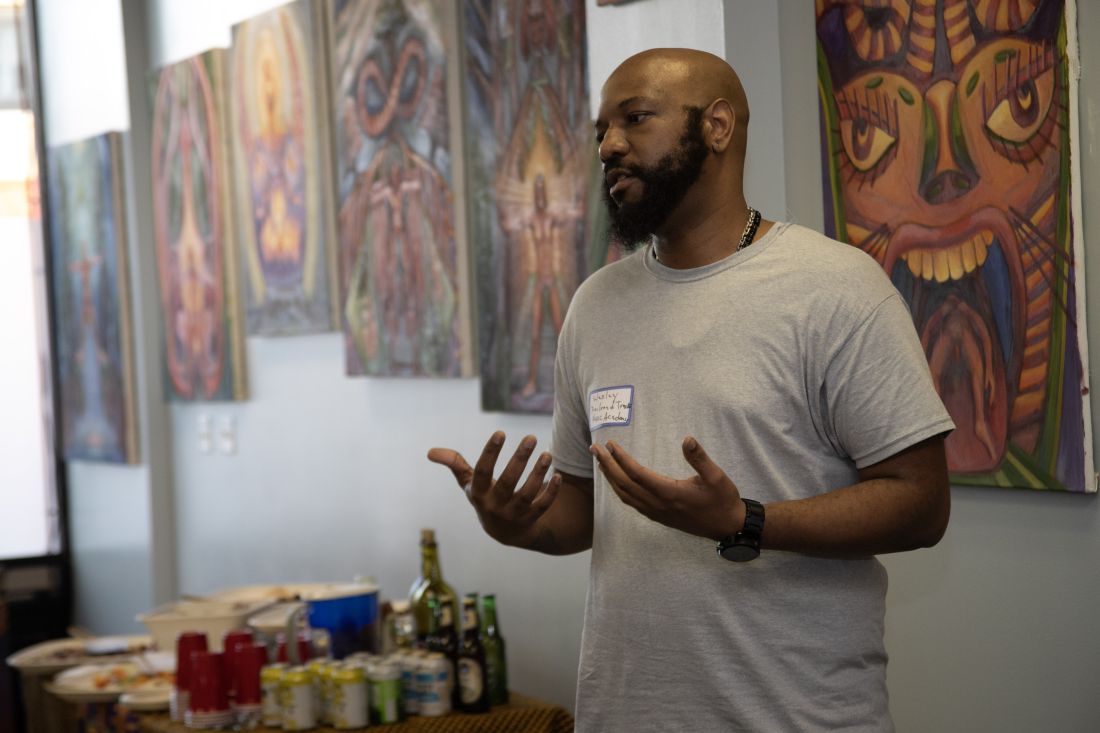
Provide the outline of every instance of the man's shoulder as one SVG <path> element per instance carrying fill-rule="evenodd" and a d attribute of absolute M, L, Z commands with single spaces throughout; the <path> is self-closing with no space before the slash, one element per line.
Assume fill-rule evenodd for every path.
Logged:
<path fill-rule="evenodd" d="M 637 278 L 644 270 L 640 260 L 646 250 L 644 247 L 627 254 L 620 259 L 603 265 L 592 273 L 580 283 L 573 297 L 574 301 L 578 298 L 598 298 L 608 292 L 615 292 L 621 287 Z"/>
<path fill-rule="evenodd" d="M 839 294 L 883 298 L 896 292 L 881 264 L 873 257 L 858 247 L 839 241 L 800 224 L 784 224 L 774 250 L 785 258 L 793 273 L 808 280 L 815 290 L 827 288 Z"/>
<path fill-rule="evenodd" d="M 785 223 L 779 237 L 789 250 L 809 260 L 819 261 L 824 265 L 831 265 L 840 270 L 849 269 L 877 268 L 881 271 L 879 264 L 873 257 L 858 247 L 838 240 L 803 225 L 792 223 Z"/>

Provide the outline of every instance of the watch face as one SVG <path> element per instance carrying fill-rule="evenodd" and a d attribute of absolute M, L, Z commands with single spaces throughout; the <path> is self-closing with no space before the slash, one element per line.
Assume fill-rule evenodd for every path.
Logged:
<path fill-rule="evenodd" d="M 760 552 L 758 548 L 745 544 L 736 544 L 723 547 L 720 553 L 724 559 L 736 562 L 744 562 L 754 559 L 759 556 Z"/>

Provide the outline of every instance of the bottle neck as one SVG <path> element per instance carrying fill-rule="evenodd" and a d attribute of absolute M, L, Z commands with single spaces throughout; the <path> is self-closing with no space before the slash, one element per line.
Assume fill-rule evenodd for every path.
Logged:
<path fill-rule="evenodd" d="M 434 543 L 422 543 L 421 548 L 421 553 L 422 567 L 421 574 L 423 578 L 435 581 L 442 581 L 442 575 L 440 565 L 437 545 Z"/>
<path fill-rule="evenodd" d="M 479 628 L 478 615 L 476 609 L 466 605 L 463 610 L 463 632 L 469 635 L 472 631 L 475 635 Z"/>
<path fill-rule="evenodd" d="M 440 606 L 438 626 L 440 630 L 453 629 L 454 627 L 454 622 L 450 605 L 446 603 L 442 603 Z"/>
<path fill-rule="evenodd" d="M 497 619 L 496 615 L 495 602 L 492 597 L 484 597 L 482 607 L 482 620 L 481 618 L 482 627 L 486 629 L 497 629 Z"/>

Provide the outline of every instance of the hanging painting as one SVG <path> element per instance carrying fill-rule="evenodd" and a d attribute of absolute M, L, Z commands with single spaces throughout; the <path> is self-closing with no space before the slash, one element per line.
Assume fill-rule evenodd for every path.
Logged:
<path fill-rule="evenodd" d="M 447 4 L 420 0 L 338 0 L 334 4 L 333 86 L 337 137 L 340 295 L 349 374 L 450 377 L 467 375 L 471 372 L 465 254 L 457 231 L 454 204 L 455 166 L 447 50 L 445 13 L 452 12 Z"/>
<path fill-rule="evenodd" d="M 224 50 L 213 50 L 160 69 L 153 78 L 152 170 L 154 230 L 169 399 L 185 401 L 233 400 L 244 398 L 243 347 L 235 254 L 231 237 L 230 186 L 225 123 Z"/>
<path fill-rule="evenodd" d="M 547 413 L 553 409 L 553 367 L 557 337 L 572 294 L 587 274 L 604 262 L 608 252 L 606 235 L 597 233 L 599 160 L 594 145 L 586 76 L 585 15 L 583 0 L 466 0 L 462 3 L 464 27 L 468 207 L 477 286 L 477 308 L 483 407 L 488 410 Z"/>
<path fill-rule="evenodd" d="M 938 389 L 957 426 L 946 442 L 953 483 L 1094 492 L 1087 382 L 1077 146 L 1075 17 L 1073 3 L 1057 0 L 895 0 L 888 2 L 845 2 L 818 0 L 816 6 L 827 230 L 876 258 L 908 301 Z"/>
<path fill-rule="evenodd" d="M 247 333 L 263 335 L 282 335 L 331 330 L 335 307 L 334 212 L 331 185 L 331 146 L 329 141 L 328 90 L 323 4 L 318 0 L 299 0 L 233 26 L 231 98 L 231 140 L 235 165 L 235 187 Z"/>
<path fill-rule="evenodd" d="M 120 133 L 108 133 L 101 136 L 48 149 L 51 255 L 56 322 L 56 338 L 61 400 L 61 430 L 64 458 L 119 463 L 138 463 L 133 354 L 121 166 Z"/>

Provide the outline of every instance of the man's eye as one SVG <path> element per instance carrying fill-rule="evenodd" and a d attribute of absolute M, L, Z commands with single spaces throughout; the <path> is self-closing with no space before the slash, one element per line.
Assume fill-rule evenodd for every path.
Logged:
<path fill-rule="evenodd" d="M 627 115 L 627 121 L 632 124 L 636 124 L 644 120 L 649 114 L 645 112 L 635 112 Z"/>

